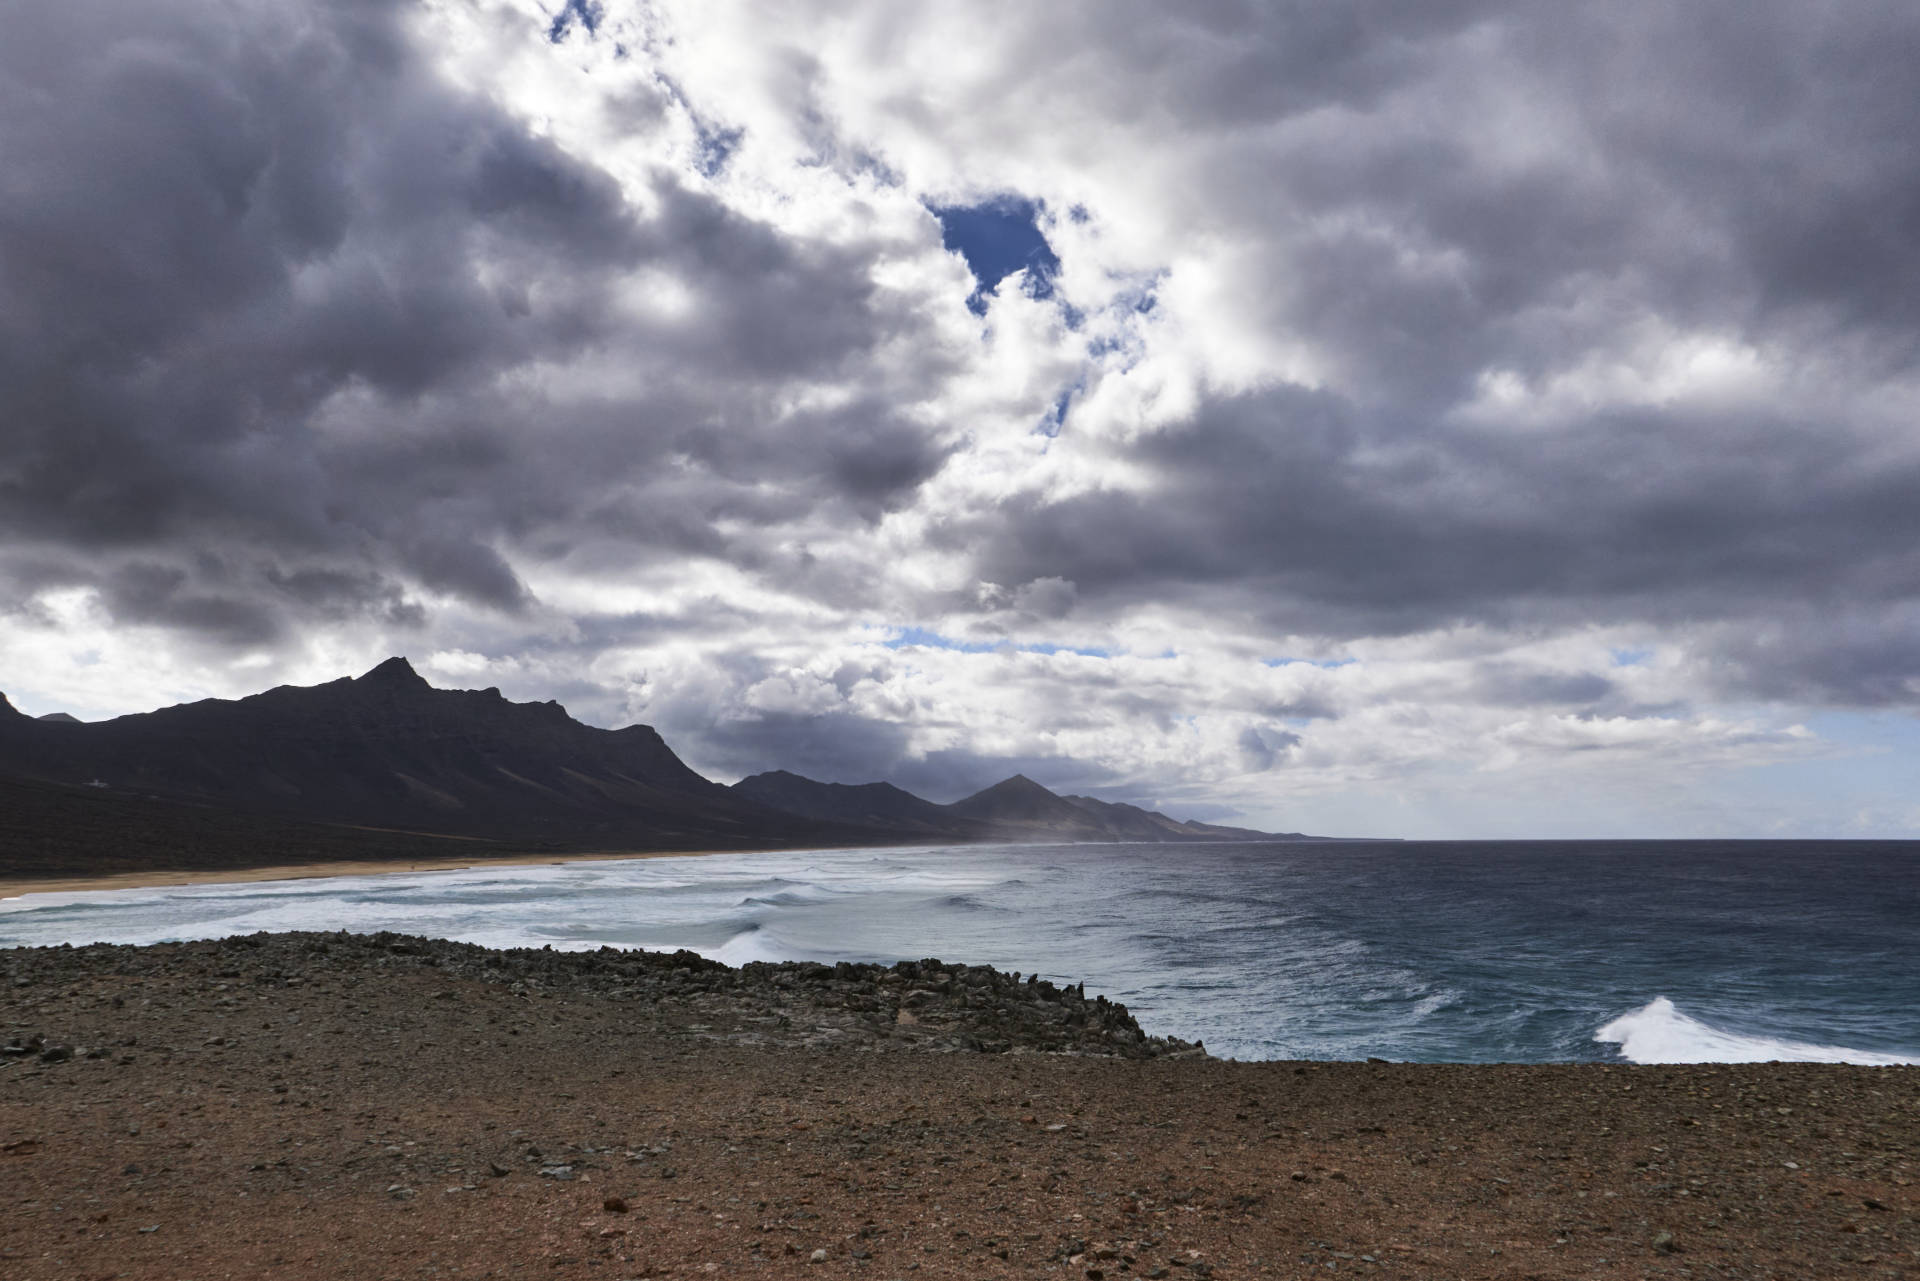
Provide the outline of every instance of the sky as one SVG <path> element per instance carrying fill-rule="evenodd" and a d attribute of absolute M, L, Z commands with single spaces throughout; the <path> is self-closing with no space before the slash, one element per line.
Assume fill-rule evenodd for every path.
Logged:
<path fill-rule="evenodd" d="M 0 46 L 0 687 L 23 711 L 95 718 L 355 674 L 402 653 L 433 683 L 558 701 L 594 725 L 654 724 L 692 766 L 724 782 L 770 767 L 848 783 L 884 778 L 944 802 L 1019 770 L 1053 788 L 1275 830 L 1410 837 L 1920 836 L 1920 10 L 1907 0 L 1559 3 L 1432 0 L 948 3 L 550 0 L 70 0 L 15 8 Z"/>

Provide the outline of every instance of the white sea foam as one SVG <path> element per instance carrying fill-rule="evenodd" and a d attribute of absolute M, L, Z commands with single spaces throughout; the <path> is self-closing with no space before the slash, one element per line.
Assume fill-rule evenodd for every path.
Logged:
<path fill-rule="evenodd" d="M 1418 1001 L 1411 1011 L 1412 1017 L 1418 1019 L 1427 1017 L 1442 1009 L 1455 1005 L 1460 999 L 1460 993 L 1450 989 L 1444 989 L 1427 996 Z"/>
<path fill-rule="evenodd" d="M 711 959 L 736 967 L 755 962 L 776 962 L 791 959 L 792 949 L 782 941 L 776 933 L 757 923 L 747 925 L 717 947 L 697 947 L 692 949 Z"/>
<path fill-rule="evenodd" d="M 1919 1058 L 1729 1032 L 1684 1015 L 1669 999 L 1663 996 L 1604 1025 L 1594 1035 L 1594 1041 L 1618 1043 L 1623 1058 L 1642 1064 L 1789 1062 L 1812 1062 L 1876 1066 L 1920 1064 Z"/>

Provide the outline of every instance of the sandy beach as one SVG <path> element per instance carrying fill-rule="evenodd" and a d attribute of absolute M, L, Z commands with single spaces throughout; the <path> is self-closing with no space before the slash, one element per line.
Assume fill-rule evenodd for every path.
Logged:
<path fill-rule="evenodd" d="M 32 893 L 67 893 L 209 884 L 233 884 L 346 876 L 362 876 L 471 870 L 486 867 L 521 867 L 586 862 L 691 857 L 723 853 L 740 854 L 754 851 L 722 850 L 683 850 L 679 851 L 604 852 L 406 860 L 339 860 L 256 867 L 196 870 L 168 869 L 128 872 L 96 876 L 28 878 L 0 876 L 0 901 Z"/>
<path fill-rule="evenodd" d="M 1128 1058 L 1125 1018 L 1081 1020 L 1077 1053 L 965 1050 L 968 1019 L 990 1020 L 1007 987 L 921 968 L 895 980 L 852 969 L 760 967 L 733 973 L 689 957 L 641 972 L 621 954 L 511 953 L 348 936 L 265 936 L 251 941 L 0 952 L 0 1203 L 0 1266 L 10 1278 L 766 1276 L 1188 1278 L 1357 1274 L 1412 1277 L 1910 1277 L 1920 1273 L 1920 1070 L 1801 1065 L 1663 1067 L 1234 1063 L 1191 1057 Z M 1032 1008 L 1075 1007 L 1072 989 Z"/>

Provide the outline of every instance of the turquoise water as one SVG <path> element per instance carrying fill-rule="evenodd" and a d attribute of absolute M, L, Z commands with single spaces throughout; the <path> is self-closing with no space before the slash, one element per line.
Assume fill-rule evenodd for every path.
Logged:
<path fill-rule="evenodd" d="M 1244 1059 L 1381 1057 L 1419 1061 L 1920 1061 L 1920 843 L 1770 842 L 1342 842 L 1191 846 L 1007 846 L 734 855 L 28 897 L 0 902 L 0 945 L 155 941 L 286 929 L 396 930 L 500 946 L 691 948 L 734 964 L 757 959 L 892 960 L 933 956 L 1073 981 L 1127 1004 L 1149 1031 L 1203 1039 L 1214 1054 Z"/>

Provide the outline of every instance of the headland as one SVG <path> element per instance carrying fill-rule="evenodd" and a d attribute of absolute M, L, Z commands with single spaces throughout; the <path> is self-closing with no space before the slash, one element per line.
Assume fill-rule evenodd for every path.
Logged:
<path fill-rule="evenodd" d="M 1159 1278 L 1298 1277 L 1907 1277 L 1920 1265 L 1920 1069 L 1795 1065 L 1665 1067 L 1226 1063 L 1138 1028 L 1124 1009 L 1059 987 L 971 966 L 751 965 L 735 971 L 686 953 L 500 951 L 391 935 L 267 935 L 207 943 L 0 950 L 0 1265 L 9 1277 L 638 1277 L 775 1276 Z"/>

